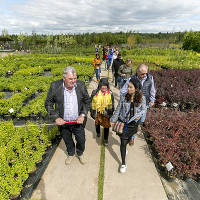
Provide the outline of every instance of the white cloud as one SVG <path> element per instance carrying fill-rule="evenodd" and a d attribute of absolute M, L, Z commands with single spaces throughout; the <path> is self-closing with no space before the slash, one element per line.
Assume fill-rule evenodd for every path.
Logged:
<path fill-rule="evenodd" d="M 5 28 L 11 33 L 17 33 L 22 32 L 31 33 L 33 29 L 38 33 L 59 33 L 63 32 L 65 33 L 94 32 L 113 31 L 111 32 L 122 31 L 129 31 L 129 30 L 141 32 L 169 32 L 191 30 L 189 29 L 198 30 L 199 28 L 200 22 L 200 6 L 197 0 L 153 0 L 149 1 L 145 0 L 114 0 L 110 2 L 106 0 L 99 0 L 95 1 L 91 0 L 67 0 L 69 1 L 61 0 L 28 0 L 23 2 L 23 4 L 17 4 L 17 2 L 10 7 L 12 13 L 2 13 L 4 21 L 0 21 L 0 29 Z"/>

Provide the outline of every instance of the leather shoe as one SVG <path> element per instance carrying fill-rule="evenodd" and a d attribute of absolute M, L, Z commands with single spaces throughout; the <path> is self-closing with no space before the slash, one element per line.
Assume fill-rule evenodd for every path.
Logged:
<path fill-rule="evenodd" d="M 66 160 L 65 161 L 66 166 L 67 165 L 71 164 L 71 163 L 75 156 L 67 156 Z"/>
<path fill-rule="evenodd" d="M 80 163 L 84 165 L 85 163 L 86 165 L 86 163 L 85 159 L 83 155 L 79 156 L 78 156 Z"/>

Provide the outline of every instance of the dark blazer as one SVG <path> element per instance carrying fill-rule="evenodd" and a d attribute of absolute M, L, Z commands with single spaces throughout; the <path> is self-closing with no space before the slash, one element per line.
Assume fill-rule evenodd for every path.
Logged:
<path fill-rule="evenodd" d="M 45 101 L 45 107 L 48 113 L 53 120 L 55 120 L 60 117 L 61 118 L 65 117 L 64 116 L 64 94 L 63 81 L 62 79 L 54 82 L 52 82 Z M 78 107 L 78 111 L 79 115 L 82 114 L 83 114 L 85 115 L 84 126 L 86 122 L 87 112 L 88 114 L 88 109 L 90 102 L 89 96 L 86 88 L 84 83 L 82 81 L 78 80 L 76 82 L 76 89 L 75 87 L 77 97 Z M 55 109 L 54 107 L 55 104 Z"/>

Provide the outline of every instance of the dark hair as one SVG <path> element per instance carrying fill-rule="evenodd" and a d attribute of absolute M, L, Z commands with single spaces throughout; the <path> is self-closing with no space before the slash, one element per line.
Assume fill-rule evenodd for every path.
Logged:
<path fill-rule="evenodd" d="M 98 86 L 97 90 L 99 91 L 100 90 L 102 86 L 107 86 L 108 89 L 110 89 L 109 84 L 108 78 L 101 78 L 99 83 Z"/>
<path fill-rule="evenodd" d="M 142 86 L 140 82 L 137 78 L 131 78 L 129 82 L 130 82 L 134 85 L 135 89 L 135 93 L 134 100 L 133 99 L 134 104 L 138 106 L 142 101 L 142 95 L 143 97 L 142 90 Z M 131 96 L 128 92 L 125 97 L 127 101 L 130 101 L 131 100 Z"/>

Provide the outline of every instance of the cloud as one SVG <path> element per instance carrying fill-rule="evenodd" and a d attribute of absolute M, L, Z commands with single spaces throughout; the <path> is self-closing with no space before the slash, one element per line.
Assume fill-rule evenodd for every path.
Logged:
<path fill-rule="evenodd" d="M 96 1 L 92 0 L 67 0 L 69 1 L 61 0 L 30 0 L 20 2 L 16 1 L 9 6 L 10 13 L 3 13 L 3 19 L 5 20 L 0 22 L 0 29 L 5 28 L 11 33 L 18 33 L 22 32 L 31 33 L 33 30 L 38 33 L 68 33 L 97 32 L 109 31 L 114 32 L 123 31 L 152 32 L 169 32 L 191 30 L 189 29 L 198 30 L 199 28 L 200 22 L 200 8 L 198 0 L 153 0 L 149 1 L 145 0 L 114 0 L 110 2 L 106 0 L 100 0 Z"/>

